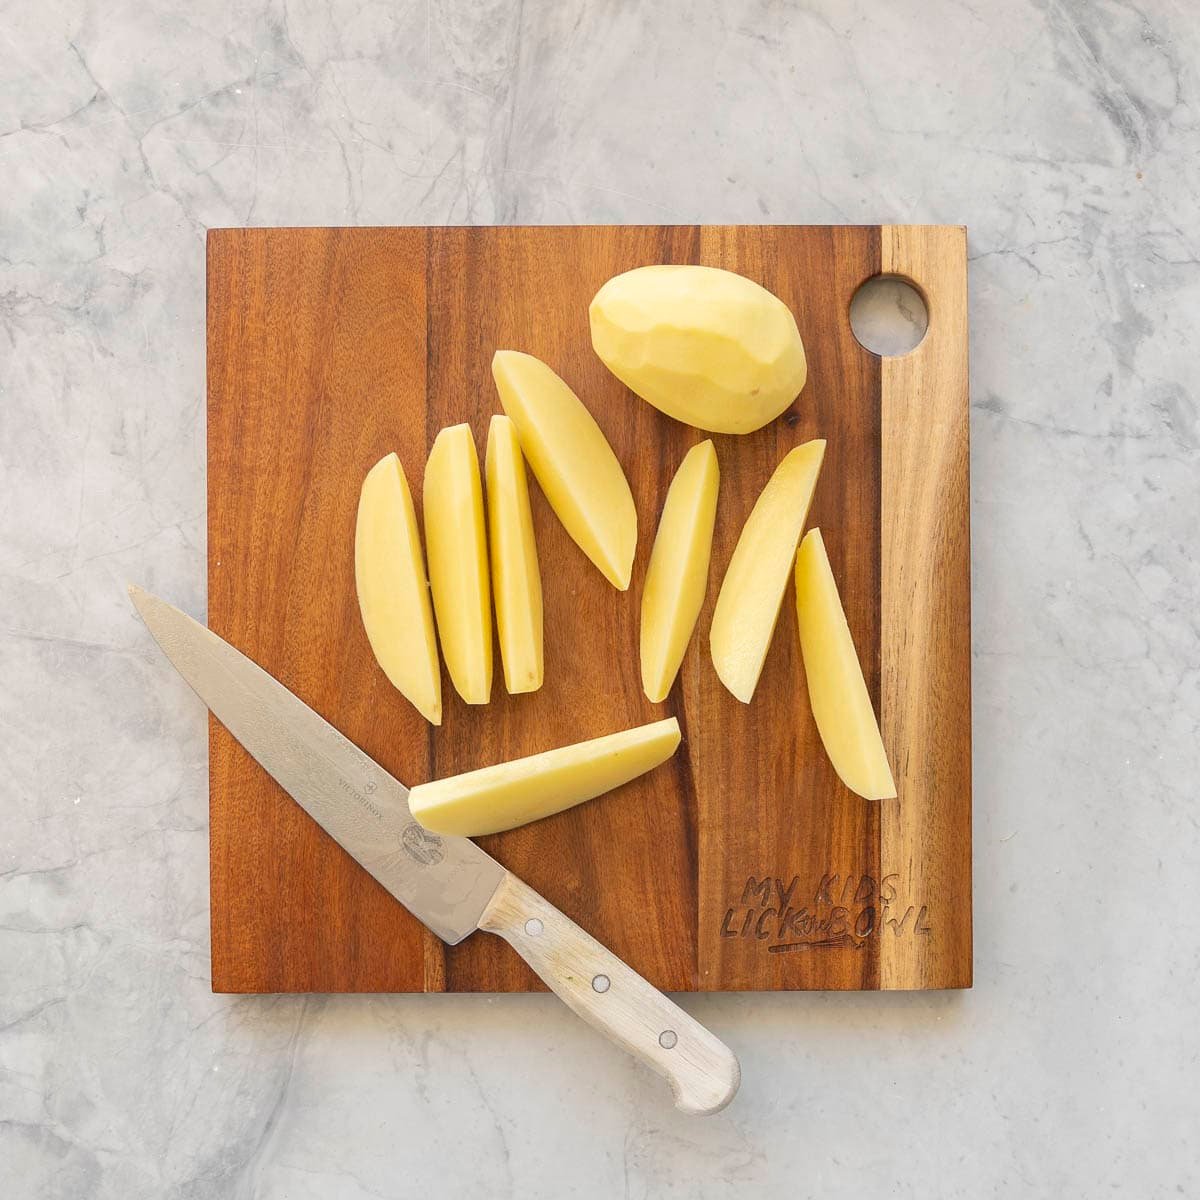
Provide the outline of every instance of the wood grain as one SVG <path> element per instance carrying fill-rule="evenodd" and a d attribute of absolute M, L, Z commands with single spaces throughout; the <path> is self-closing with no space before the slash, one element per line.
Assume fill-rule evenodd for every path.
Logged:
<path fill-rule="evenodd" d="M 949 293 L 962 322 L 934 321 L 929 335 L 958 337 L 962 356 L 908 377 L 868 352 L 852 337 L 847 314 L 854 290 L 906 247 L 903 228 L 691 227 L 219 230 L 209 234 L 209 621 L 406 783 L 442 776 L 674 714 L 686 733 L 674 762 L 608 796 L 538 824 L 483 840 L 486 849 L 658 987 L 670 990 L 955 986 L 969 975 L 969 563 L 955 541 L 968 522 L 965 462 L 951 444 L 922 464 L 919 452 L 929 428 L 966 428 L 965 305 L 961 289 Z M 489 367 L 495 348 L 522 349 L 546 359 L 588 403 L 627 471 L 639 513 L 639 545 L 630 592 L 617 593 L 571 542 L 530 480 L 546 606 L 545 687 L 534 695 L 507 697 L 498 671 L 490 706 L 469 709 L 446 682 L 444 725 L 430 729 L 376 668 L 358 617 L 352 572 L 354 511 L 363 474 L 381 455 L 396 449 L 418 500 L 425 454 L 440 426 L 469 420 L 482 455 L 488 418 L 499 409 Z M 661 706 L 643 697 L 637 655 L 639 598 L 655 526 L 671 478 L 688 447 L 704 437 L 635 399 L 594 357 L 587 330 L 587 301 L 608 276 L 649 262 L 700 262 L 741 271 L 782 297 L 796 315 L 810 360 L 810 380 L 795 408 L 755 435 L 715 437 L 722 480 L 708 599 L 675 689 Z M 476 937 L 446 948 L 376 886 L 214 725 L 211 736 L 213 988 L 226 991 L 532 990 L 541 980 L 498 939 Z M 819 434 L 830 441 L 809 524 L 821 526 L 903 790 L 891 810 L 859 800 L 842 787 L 826 761 L 808 708 L 789 595 L 754 703 L 744 707 L 723 690 L 708 660 L 707 631 L 719 578 L 757 492 L 787 449 Z M 887 894 L 926 905 L 925 918 L 893 931 L 882 923 Z M 937 565 L 915 582 L 912 559 Z M 936 313 L 941 275 L 927 284 Z M 930 511 L 930 495 L 954 511 Z M 901 613 L 905 596 L 925 607 Z"/>
<path fill-rule="evenodd" d="M 883 509 L 889 517 L 884 525 L 882 606 L 883 732 L 898 787 L 898 800 L 881 802 L 881 870 L 885 878 L 923 883 L 920 895 L 901 896 L 880 919 L 920 921 L 930 932 L 922 937 L 884 937 L 880 984 L 886 988 L 970 987 L 972 980 L 969 440 L 966 233 L 962 227 L 883 227 L 882 272 L 913 282 L 926 300 L 930 323 L 923 342 L 909 355 L 883 360 L 882 382 Z"/>
<path fill-rule="evenodd" d="M 364 468 L 395 449 L 419 498 L 425 454 L 425 256 L 423 231 L 231 230 L 211 234 L 208 276 L 209 623 L 381 762 L 395 762 L 398 745 L 410 776 L 428 773 L 429 747 L 426 722 L 398 697 L 371 659 L 353 599 L 353 525 Z M 213 989 L 220 991 L 422 990 L 426 985 L 422 927 L 401 913 L 393 899 L 308 818 L 214 720 L 210 732 L 212 947 Z"/>
<path fill-rule="evenodd" d="M 824 875 L 878 877 L 877 810 L 842 787 L 823 751 L 806 697 L 790 584 L 753 703 L 738 703 L 713 677 L 706 636 L 719 584 L 748 512 L 774 468 L 791 447 L 818 436 L 827 438 L 826 454 L 808 522 L 827 531 L 859 648 L 870 665 L 878 661 L 879 479 L 879 365 L 855 340 L 846 316 L 855 289 L 878 270 L 879 232 L 871 227 L 823 228 L 798 238 L 792 230 L 749 228 L 705 230 L 701 260 L 752 277 L 790 304 L 802 332 L 809 361 L 809 381 L 795 407 L 756 435 L 716 438 L 722 478 L 709 593 L 684 674 L 682 717 L 692 738 L 693 781 L 700 818 L 699 863 L 699 983 L 704 989 L 868 988 L 877 986 L 877 956 L 837 930 L 777 938 L 784 914 L 816 910 L 814 895 Z M 876 670 L 867 673 L 873 697 L 878 695 Z M 751 910 L 753 925 L 743 933 L 742 924 Z"/>

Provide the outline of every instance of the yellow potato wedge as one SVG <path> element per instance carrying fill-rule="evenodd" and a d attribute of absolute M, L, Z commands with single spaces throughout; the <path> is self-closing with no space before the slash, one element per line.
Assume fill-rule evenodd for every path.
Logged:
<path fill-rule="evenodd" d="M 375 658 L 389 680 L 430 723 L 440 725 L 442 717 L 440 667 L 425 565 L 413 502 L 404 471 L 396 453 L 386 455 L 368 472 L 361 489 L 355 532 L 355 567 L 356 589 L 364 627 Z"/>
<path fill-rule="evenodd" d="M 543 596 L 524 463 L 515 428 L 510 418 L 496 414 L 490 421 L 485 459 L 486 495 L 493 599 L 506 689 L 511 694 L 533 692 L 543 683 Z"/>
<path fill-rule="evenodd" d="M 713 664 L 724 685 L 739 701 L 751 702 L 767 654 L 823 460 L 826 443 L 818 438 L 795 448 L 784 457 L 762 491 L 744 525 L 723 580 L 714 611 L 710 635 L 710 647 Z"/>
<path fill-rule="evenodd" d="M 424 827 L 438 834 L 473 837 L 505 831 L 550 816 L 622 785 L 667 760 L 681 742 L 678 722 L 672 718 L 662 721 L 414 787 L 408 796 L 413 817 Z"/>
<path fill-rule="evenodd" d="M 430 451 L 425 470 L 423 497 L 424 520 L 432 595 L 442 653 L 453 685 L 467 704 L 486 704 L 490 697 L 493 670 L 492 651 L 491 600 L 483 498 L 478 459 L 470 427 L 462 424 L 440 430 Z"/>
<path fill-rule="evenodd" d="M 597 422 L 572 390 L 548 365 L 530 355 L 510 350 L 498 350 L 491 365 L 503 409 L 515 424 L 522 450 L 544 494 L 570 536 L 617 589 L 628 589 L 637 539 L 637 515 L 627 478 Z"/>
<path fill-rule="evenodd" d="M 806 355 L 794 316 L 780 299 L 750 279 L 722 269 L 695 265 L 653 265 L 628 271 L 605 282 L 591 302 L 589 315 L 593 349 L 609 369 L 635 393 L 671 417 L 696 427 L 716 432 L 740 434 L 756 430 L 778 416 L 796 399 L 807 379 Z"/>
<path fill-rule="evenodd" d="M 640 655 L 643 690 L 652 703 L 662 702 L 670 692 L 702 608 L 706 591 L 719 487 L 719 467 L 713 443 L 707 439 L 688 450 L 669 487 L 649 561 L 642 599 L 640 639 Z"/>
<path fill-rule="evenodd" d="M 796 556 L 795 571 L 797 625 L 812 712 L 827 754 L 840 779 L 850 790 L 867 799 L 895 798 L 897 792 L 866 683 L 819 529 L 813 529 L 804 536 Z"/>

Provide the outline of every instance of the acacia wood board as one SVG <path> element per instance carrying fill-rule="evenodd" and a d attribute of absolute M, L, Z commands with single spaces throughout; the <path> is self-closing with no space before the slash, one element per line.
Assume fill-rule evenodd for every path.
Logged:
<path fill-rule="evenodd" d="M 685 739 L 674 760 L 616 792 L 531 826 L 480 840 L 486 849 L 660 988 L 678 991 L 967 987 L 971 980 L 970 615 L 966 243 L 962 227 L 638 226 L 632 227 L 221 229 L 208 234 L 208 622 L 408 785 L 676 715 Z M 470 421 L 482 457 L 489 417 L 500 409 L 489 366 L 495 348 L 526 350 L 551 364 L 588 404 L 626 469 L 637 505 L 640 537 L 630 591 L 617 593 L 568 538 L 530 477 L 545 596 L 545 686 L 534 695 L 507 696 L 498 663 L 491 705 L 466 707 L 443 676 L 444 724 L 432 729 L 390 685 L 374 661 L 359 617 L 353 579 L 353 536 L 359 487 L 368 468 L 390 450 L 399 453 L 419 509 L 426 454 L 440 427 Z M 700 263 L 742 272 L 782 298 L 795 314 L 809 360 L 809 380 L 794 407 L 756 434 L 715 437 L 721 483 L 708 597 L 679 678 L 665 703 L 650 704 L 639 687 L 638 624 L 642 583 L 665 490 L 688 447 L 704 437 L 634 397 L 592 353 L 586 307 L 609 276 L 648 263 Z M 449 948 L 423 928 L 293 803 L 214 720 L 210 732 L 212 983 L 217 992 L 540 991 L 542 984 L 500 939 L 480 934 Z M 708 658 L 708 630 L 717 589 L 743 522 L 764 482 L 789 448 L 818 435 L 829 442 L 808 525 L 821 527 L 899 787 L 896 801 L 865 802 L 842 786 L 823 752 L 807 700 L 790 584 L 761 681 L 748 707 L 724 691 Z M 928 303 L 929 332 L 908 356 L 882 359 L 861 347 L 849 327 L 849 302 L 862 282 L 882 272 L 914 281 Z"/>

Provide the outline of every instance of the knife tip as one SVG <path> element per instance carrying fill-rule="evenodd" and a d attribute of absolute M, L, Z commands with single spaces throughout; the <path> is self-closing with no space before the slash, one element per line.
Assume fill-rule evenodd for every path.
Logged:
<path fill-rule="evenodd" d="M 147 598 L 147 594 L 143 588 L 133 583 L 127 583 L 127 592 L 130 599 L 134 606 L 140 613 L 142 610 L 143 601 Z"/>

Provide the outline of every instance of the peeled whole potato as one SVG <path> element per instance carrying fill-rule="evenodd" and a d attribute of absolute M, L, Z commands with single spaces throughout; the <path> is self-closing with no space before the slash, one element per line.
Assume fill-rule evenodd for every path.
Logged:
<path fill-rule="evenodd" d="M 720 433 L 750 433 L 780 415 L 795 399 L 807 380 L 807 364 L 803 345 L 793 314 L 781 300 L 750 279 L 725 270 L 695 265 L 658 265 L 634 269 L 610 279 L 598 290 L 589 307 L 592 344 L 601 361 L 632 391 L 668 415 L 694 427 Z"/>

